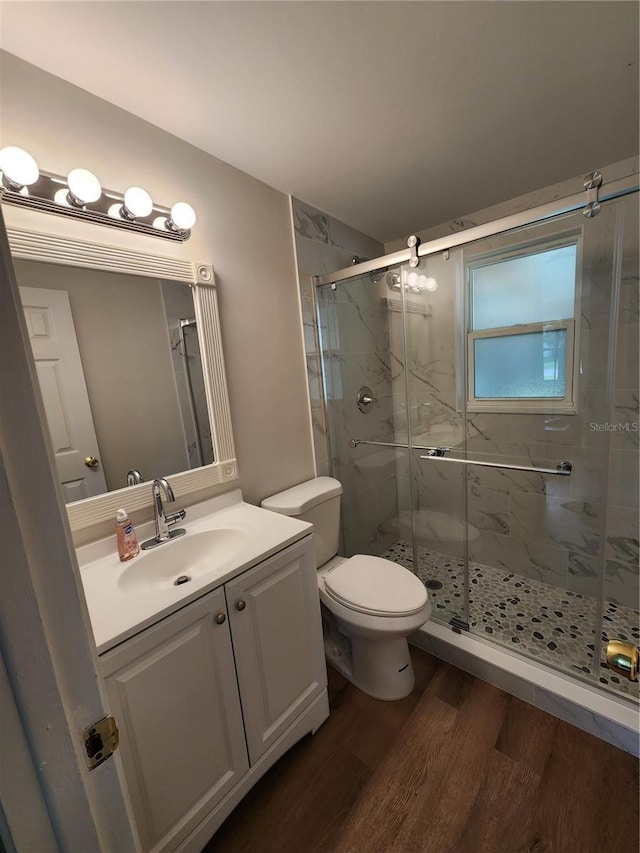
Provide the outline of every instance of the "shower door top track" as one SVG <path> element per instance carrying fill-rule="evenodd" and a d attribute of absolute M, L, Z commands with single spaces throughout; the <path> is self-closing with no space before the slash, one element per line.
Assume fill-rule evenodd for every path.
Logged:
<path fill-rule="evenodd" d="M 586 216 L 593 198 L 593 191 L 586 188 L 588 181 L 585 181 L 585 191 L 505 217 L 494 220 L 417 246 L 417 256 L 423 257 L 445 251 L 452 248 L 542 221 L 583 208 Z M 319 276 L 312 276 L 315 287 L 339 282 L 388 267 L 409 262 L 415 256 L 416 248 L 415 243 L 412 247 L 344 268 Z M 635 174 L 609 183 L 603 183 L 599 189 L 598 202 L 607 201 L 640 191 L 639 175 Z M 410 237 L 410 241 L 416 238 Z"/>

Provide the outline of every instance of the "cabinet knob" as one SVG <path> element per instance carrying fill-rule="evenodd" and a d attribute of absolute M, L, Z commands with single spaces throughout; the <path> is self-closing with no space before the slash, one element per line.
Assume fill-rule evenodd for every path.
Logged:
<path fill-rule="evenodd" d="M 239 611 L 243 611 L 246 607 L 246 602 L 243 600 L 239 600 L 236 604 L 236 609 Z"/>
<path fill-rule="evenodd" d="M 221 625 L 222 624 L 226 621 L 226 617 L 225 613 L 220 612 L 215 616 L 215 620 L 217 624 Z"/>

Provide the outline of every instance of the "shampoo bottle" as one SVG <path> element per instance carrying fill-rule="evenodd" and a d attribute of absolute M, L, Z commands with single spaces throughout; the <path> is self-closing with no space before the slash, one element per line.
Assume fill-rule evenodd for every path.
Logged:
<path fill-rule="evenodd" d="M 120 561 L 126 561 L 131 559 L 139 553 L 140 549 L 134 528 L 125 509 L 121 508 L 117 510 L 116 519 L 116 529 L 118 552 Z"/>

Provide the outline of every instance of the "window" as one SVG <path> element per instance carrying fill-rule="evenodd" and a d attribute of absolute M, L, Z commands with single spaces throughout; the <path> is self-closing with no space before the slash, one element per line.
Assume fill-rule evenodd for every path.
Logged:
<path fill-rule="evenodd" d="M 468 335 L 468 407 L 471 411 L 542 412 L 570 411 L 574 408 L 573 389 L 576 288 L 579 245 L 577 236 L 569 240 L 549 242 L 490 255 L 472 261 L 467 265 L 470 306 L 470 325 Z"/>

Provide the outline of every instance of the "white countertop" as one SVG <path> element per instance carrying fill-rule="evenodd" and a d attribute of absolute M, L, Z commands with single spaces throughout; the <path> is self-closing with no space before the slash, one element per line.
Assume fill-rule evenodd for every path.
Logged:
<path fill-rule="evenodd" d="M 244 503 L 239 489 L 187 509 L 187 518 L 177 526 L 187 529 L 186 536 L 141 553 L 131 560 L 122 563 L 118 558 L 115 535 L 77 549 L 78 561 L 98 653 L 103 653 L 251 567 L 311 533 L 313 529 L 311 524 Z M 131 588 L 122 583 L 124 577 L 132 578 L 137 569 L 147 573 L 154 556 L 160 553 L 165 564 L 170 554 L 181 554 L 181 544 L 191 535 L 207 531 L 232 531 L 238 544 L 229 558 L 212 550 L 210 568 L 200 575 L 193 573 L 190 582 L 177 586 L 172 583 Z M 135 528 L 140 543 L 154 535 L 153 521 Z M 181 575 L 180 559 L 176 559 L 175 575 Z M 174 505 L 168 504 L 167 512 L 174 511 Z"/>

